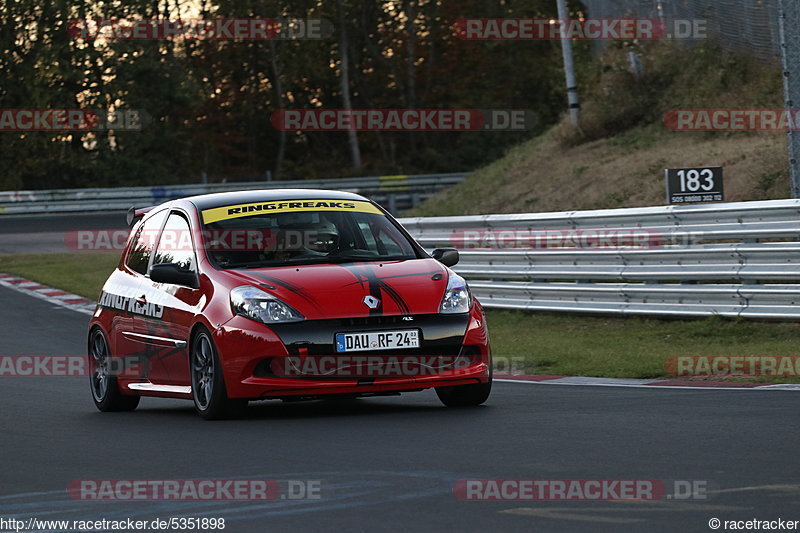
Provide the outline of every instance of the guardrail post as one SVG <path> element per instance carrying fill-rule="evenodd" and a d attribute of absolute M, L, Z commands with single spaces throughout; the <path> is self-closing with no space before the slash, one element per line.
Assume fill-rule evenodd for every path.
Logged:
<path fill-rule="evenodd" d="M 574 64 L 572 46 L 572 41 L 562 34 L 561 39 L 562 54 L 566 80 L 568 101 L 571 122 L 573 126 L 579 126 L 580 120 L 580 103 L 577 88 L 577 81 L 574 69 Z M 558 14 L 561 24 L 566 24 L 566 21 L 569 17 L 566 0 L 557 0 L 557 8 Z M 561 31 L 566 31 L 563 27 Z"/>
<path fill-rule="evenodd" d="M 800 102 L 800 6 L 796 0 L 779 0 L 779 25 L 784 81 L 785 107 L 787 111 L 793 110 Z M 800 164 L 798 160 L 800 156 L 800 132 L 794 130 L 790 127 L 788 132 L 789 158 L 791 194 L 793 198 L 800 198 Z M 796 115 L 792 112 L 792 116 Z"/>

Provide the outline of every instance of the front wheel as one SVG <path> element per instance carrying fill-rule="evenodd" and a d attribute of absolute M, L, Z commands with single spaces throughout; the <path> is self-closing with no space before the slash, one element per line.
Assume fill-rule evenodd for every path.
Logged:
<path fill-rule="evenodd" d="M 104 333 L 98 328 L 94 328 L 90 334 L 89 341 L 90 386 L 94 403 L 101 412 L 133 411 L 138 405 L 140 400 L 139 395 L 125 395 L 120 392 L 117 379 L 111 370 L 112 363 L 110 351 Z"/>
<path fill-rule="evenodd" d="M 201 329 L 193 336 L 190 359 L 192 394 L 196 411 L 203 418 L 207 420 L 216 420 L 229 418 L 241 412 L 247 404 L 246 400 L 228 399 L 220 360 L 210 335 L 205 329 Z"/>
<path fill-rule="evenodd" d="M 492 385 L 492 374 L 490 370 L 489 377 L 489 381 L 485 383 L 443 387 L 438 387 L 435 389 L 438 397 L 443 404 L 448 407 L 458 407 L 475 406 L 483 404 L 490 396 Z"/>

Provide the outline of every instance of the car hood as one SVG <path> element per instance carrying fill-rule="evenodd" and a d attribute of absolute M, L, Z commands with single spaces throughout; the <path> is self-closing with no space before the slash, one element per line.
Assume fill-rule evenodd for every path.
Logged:
<path fill-rule="evenodd" d="M 421 314 L 437 313 L 447 285 L 448 269 L 432 258 L 412 260 L 383 262 L 366 262 L 241 269 L 226 271 L 243 284 L 254 285 L 277 297 L 301 313 L 308 319 L 320 319 Z"/>

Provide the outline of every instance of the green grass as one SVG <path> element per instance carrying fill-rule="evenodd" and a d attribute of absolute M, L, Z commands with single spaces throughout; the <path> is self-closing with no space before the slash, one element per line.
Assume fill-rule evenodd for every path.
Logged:
<path fill-rule="evenodd" d="M 487 317 L 494 357 L 505 358 L 517 369 L 532 374 L 643 378 L 666 377 L 664 363 L 670 356 L 693 355 L 796 355 L 800 324 L 731 320 L 715 317 L 702 320 L 666 320 L 628 317 L 624 318 L 547 313 L 527 313 L 511 311 L 488 310 Z M 96 299 L 106 278 L 118 263 L 119 253 L 45 254 L 0 255 L 0 272 L 17 275 L 92 299 Z M 781 378 L 772 381 L 800 382 L 796 380 Z"/>
<path fill-rule="evenodd" d="M 599 317 L 567 314 L 541 313 L 530 314 L 512 311 L 488 310 L 487 318 L 494 357 L 521 358 L 510 362 L 524 362 L 524 373 L 534 374 L 640 378 L 668 377 L 663 364 L 670 356 L 798 355 L 797 340 L 800 335 L 800 323 L 763 322 L 715 317 L 698 320 L 668 320 L 630 317 Z M 762 381 L 800 382 L 796 379 L 764 379 Z"/>
<path fill-rule="evenodd" d="M 67 291 L 94 300 L 98 298 L 103 284 L 109 275 L 118 264 L 120 255 L 118 252 L 94 252 L 90 253 L 21 254 L 9 255 L 0 255 L 0 272 L 19 276 Z"/>

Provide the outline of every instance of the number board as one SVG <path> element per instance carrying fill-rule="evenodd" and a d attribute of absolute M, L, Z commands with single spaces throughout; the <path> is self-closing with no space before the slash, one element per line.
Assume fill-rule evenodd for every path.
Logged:
<path fill-rule="evenodd" d="M 722 167 L 698 167 L 694 168 L 665 169 L 667 197 L 667 203 L 674 204 L 711 202 L 723 201 L 723 176 Z"/>

